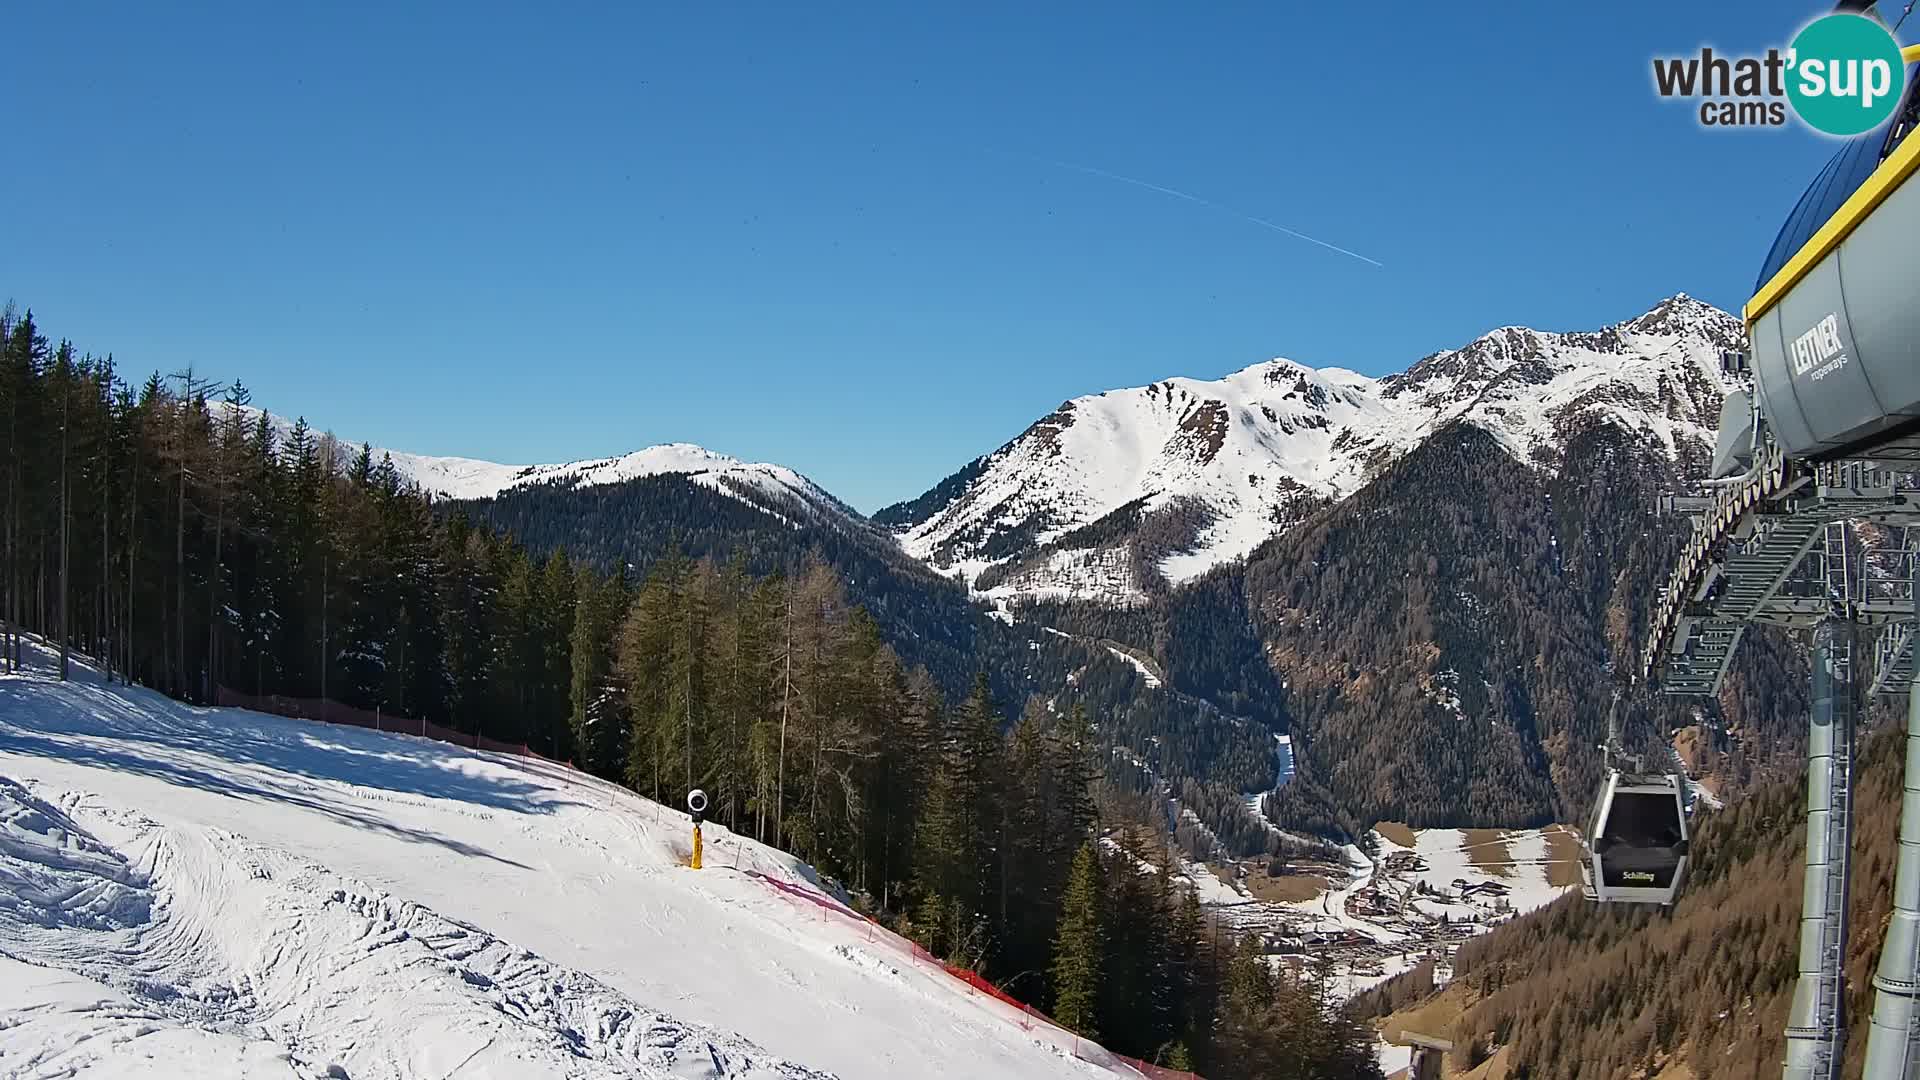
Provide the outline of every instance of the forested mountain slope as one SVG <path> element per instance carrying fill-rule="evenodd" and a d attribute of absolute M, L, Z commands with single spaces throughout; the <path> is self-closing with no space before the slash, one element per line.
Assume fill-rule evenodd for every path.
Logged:
<path fill-rule="evenodd" d="M 1262 548 L 1244 569 L 1249 612 L 1268 659 L 1284 684 L 1300 778 L 1274 804 L 1283 825 L 1323 826 L 1330 815 L 1351 829 L 1383 819 L 1422 825 L 1517 825 L 1582 819 L 1599 777 L 1596 747 L 1603 734 L 1614 670 L 1629 670 L 1651 599 L 1685 522 L 1655 517 L 1656 497 L 1675 488 L 1688 462 L 1670 460 L 1662 447 L 1604 419 L 1568 433 L 1564 451 L 1548 468 L 1522 467 L 1485 430 L 1465 423 L 1446 428 L 1358 493 Z M 1747 733 L 1741 756 L 1765 755 L 1794 741 L 1793 718 L 1804 714 L 1805 688 L 1796 654 L 1777 637 L 1754 634 L 1719 704 L 1728 725 Z M 1689 706 L 1660 702 L 1649 715 L 1633 700 L 1628 715 L 1629 735 L 1637 739 L 1692 719 Z"/>
<path fill-rule="evenodd" d="M 1598 776 L 1595 752 L 1608 703 L 1609 666 L 1628 667 L 1647 604 L 1685 522 L 1655 516 L 1656 502 L 1702 468 L 1719 385 L 1700 372 L 1701 357 L 1724 338 L 1724 315 L 1684 298 L 1599 335 L 1555 337 L 1515 331 L 1426 359 L 1378 390 L 1404 408 L 1465 410 L 1397 455 L 1381 455 L 1338 503 L 1314 495 L 1290 503 L 1299 518 L 1242 562 L 1227 562 L 1173 589 L 1117 606 L 1105 594 L 1028 596 L 984 612 L 964 583 L 934 573 L 878 525 L 852 514 L 816 512 L 821 502 L 705 483 L 699 475 L 666 473 L 622 480 L 570 475 L 513 484 L 491 498 L 457 505 L 541 553 L 563 549 L 595 566 L 643 574 L 669 548 L 790 574 L 811 552 L 826 558 L 906 663 L 925 666 L 951 695 L 984 666 L 997 697 L 1017 708 L 1034 696 L 1059 708 L 1079 700 L 1103 716 L 1102 739 L 1139 763 L 1142 793 L 1166 781 L 1231 850 L 1257 849 L 1264 828 L 1244 814 L 1245 798 L 1273 783 L 1271 736 L 1292 731 L 1300 775 L 1273 807 L 1287 828 L 1354 835 L 1379 818 L 1429 825 L 1511 825 L 1580 818 Z M 1756 634 L 1711 720 L 1732 732 L 1722 766 L 1734 783 L 1798 737 L 1789 717 L 1803 696 L 1791 647 Z M 1071 534 L 1092 544 L 1111 529 L 1137 562 L 1167 513 L 1136 501 Z M 1586 388 L 1551 410 L 1534 399 L 1575 385 Z M 1688 710 L 1672 705 L 1656 718 L 1667 727 L 1692 723 Z M 1130 653 L 1167 678 L 1159 687 L 1120 657 Z M 1659 340 L 1673 355 L 1644 355 Z"/>
<path fill-rule="evenodd" d="M 1466 1010 L 1452 1036 L 1460 1048 L 1451 1065 L 1462 1071 L 1498 1053 L 1510 1080 L 1555 1080 L 1632 1076 L 1678 1060 L 1703 1080 L 1776 1074 L 1784 1052 L 1784 1024 L 1794 985 L 1804 852 L 1805 781 L 1803 775 L 1769 782 L 1724 811 L 1700 818 L 1687 890 L 1671 910 L 1597 905 L 1573 896 L 1461 947 L 1452 994 L 1462 996 Z M 1844 1076 L 1860 1076 L 1874 969 L 1888 918 L 1899 815 L 1903 740 L 1897 731 L 1884 730 L 1864 743 L 1857 763 L 1855 855 L 1849 949 L 1847 1014 L 1852 1020 Z M 1362 1000 L 1362 1007 L 1379 1013 L 1420 1000 L 1420 995 L 1391 986 Z"/>

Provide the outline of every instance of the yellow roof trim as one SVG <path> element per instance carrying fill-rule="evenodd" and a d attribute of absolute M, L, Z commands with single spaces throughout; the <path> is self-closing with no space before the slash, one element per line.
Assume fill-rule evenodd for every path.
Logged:
<path fill-rule="evenodd" d="M 1920 167 L 1920 132 L 1909 135 L 1889 158 L 1881 163 L 1829 219 L 1775 275 L 1761 287 L 1745 306 L 1744 316 L 1749 328 L 1825 258 L 1881 203 Z M 1911 62 L 1920 61 L 1920 43 L 1903 49 L 1902 59 Z"/>

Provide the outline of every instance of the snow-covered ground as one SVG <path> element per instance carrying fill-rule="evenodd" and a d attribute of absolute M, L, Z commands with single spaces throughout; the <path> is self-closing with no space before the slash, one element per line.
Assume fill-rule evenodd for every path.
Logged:
<path fill-rule="evenodd" d="M 1251 903 L 1251 898 L 1223 880 L 1208 866 L 1177 853 L 1171 853 L 1179 868 L 1172 878 L 1177 887 L 1193 890 L 1202 905 L 1206 907 L 1228 907 Z M 1102 837 L 1099 841 L 1100 847 L 1112 857 L 1131 859 L 1140 874 L 1147 875 L 1159 873 L 1159 868 L 1151 862 L 1128 854 L 1121 844 L 1110 837 Z"/>
<path fill-rule="evenodd" d="M 36 966 L 0 954 L 0 1058 L 0 1075 L 11 1077 L 85 1077 L 106 1080 L 185 1077 L 295 1078 L 305 1075 L 292 1064 L 285 1048 L 270 1040 L 192 1025 L 175 1019 L 160 1004 L 66 971 Z"/>
<path fill-rule="evenodd" d="M 1160 680 L 1146 664 L 1131 654 L 1120 649 L 1108 646 L 1108 651 L 1118 659 L 1132 667 L 1138 672 L 1147 688 L 1159 688 L 1161 684 Z"/>
<path fill-rule="evenodd" d="M 1291 735 L 1275 735 L 1276 777 L 1275 788 L 1283 786 L 1293 777 L 1296 768 Z"/>
<path fill-rule="evenodd" d="M 1344 848 L 1350 867 L 1354 868 L 1354 875 L 1346 886 L 1322 897 L 1331 915 L 1343 926 L 1381 943 L 1391 943 L 1403 940 L 1406 935 L 1383 927 L 1371 921 L 1351 915 L 1347 909 L 1347 899 L 1372 884 L 1377 866 L 1359 847 L 1349 844 Z"/>
<path fill-rule="evenodd" d="M 1251 898 L 1231 884 L 1223 880 L 1209 867 L 1181 857 L 1180 862 L 1183 877 L 1194 889 L 1201 904 L 1208 907 L 1231 906 L 1250 902 Z"/>
<path fill-rule="evenodd" d="M 819 895 L 805 866 L 710 825 L 704 871 L 683 866 L 689 833 L 684 816 L 553 763 L 478 753 L 414 738 L 173 703 L 146 691 L 109 687 L 87 673 L 64 685 L 37 674 L 0 680 L 0 1073 L 10 1076 L 676 1077 L 1088 1077 L 1116 1069 L 1073 1058 L 1071 1040 L 898 953 L 879 933 L 747 875 L 753 870 Z"/>
<path fill-rule="evenodd" d="M 1690 811 L 1703 807 L 1707 809 L 1717 811 L 1725 808 L 1724 801 L 1705 784 L 1698 780 L 1688 777 L 1686 781 Z"/>
<path fill-rule="evenodd" d="M 1408 1069 L 1411 1064 L 1411 1048 L 1388 1043 L 1383 1040 L 1376 1040 L 1376 1057 L 1386 1075 L 1391 1076 L 1396 1072 Z"/>
<path fill-rule="evenodd" d="M 1428 869 L 1403 875 L 1405 879 L 1419 881 L 1446 895 L 1457 892 L 1456 880 L 1464 880 L 1472 886 L 1496 881 L 1510 890 L 1506 899 L 1514 913 L 1524 913 L 1544 906 L 1559 898 L 1568 888 L 1549 885 L 1549 844 L 1544 829 L 1511 830 L 1501 833 L 1498 840 L 1481 840 L 1477 846 L 1466 831 L 1455 829 L 1419 829 L 1412 850 L 1397 844 L 1379 833 L 1374 833 L 1383 859 L 1393 851 L 1414 851 L 1425 863 Z M 1455 920 L 1487 914 L 1481 906 L 1421 898 L 1414 903 L 1435 916 L 1444 909 Z"/>
<path fill-rule="evenodd" d="M 1693 775 L 1678 744 L 1678 733 L 1667 745 L 1672 757 L 1674 771 L 1685 778 L 1688 809 L 1690 813 L 1703 808 L 1716 811 L 1724 809 L 1724 802 L 1712 789 Z"/>

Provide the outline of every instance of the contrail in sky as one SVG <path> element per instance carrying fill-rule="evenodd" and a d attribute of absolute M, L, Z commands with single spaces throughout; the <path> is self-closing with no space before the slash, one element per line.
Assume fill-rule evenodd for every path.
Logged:
<path fill-rule="evenodd" d="M 1032 159 L 1057 167 L 1127 184 L 1166 195 L 1228 214 L 1250 223 L 1299 239 L 1380 268 L 1385 268 L 1383 263 L 1351 250 L 1306 234 L 1299 231 L 1190 193 L 1110 171 L 1057 159 L 1035 157 Z"/>

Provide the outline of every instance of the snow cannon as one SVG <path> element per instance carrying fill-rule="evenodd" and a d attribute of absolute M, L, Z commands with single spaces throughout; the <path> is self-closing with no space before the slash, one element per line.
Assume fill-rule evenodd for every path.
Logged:
<path fill-rule="evenodd" d="M 696 788 L 689 791 L 686 797 L 686 803 L 691 815 L 693 827 L 692 848 L 690 863 L 691 868 L 696 870 L 702 867 L 703 844 L 701 826 L 709 804 L 707 794 L 701 789 Z"/>
<path fill-rule="evenodd" d="M 1920 121 L 1920 46 L 1908 46 L 1901 55 L 1911 65 L 1903 98 L 1888 124 L 1846 142 L 1809 186 L 1776 236 L 1744 312 L 1750 356 L 1733 358 L 1732 367 L 1751 372 L 1758 412 L 1786 457 L 1816 462 L 1845 458 L 1920 463 L 1920 243 L 1920 183 L 1910 182 L 1920 165 L 1920 139 L 1908 138 Z M 1740 448 L 1724 446 L 1715 470 L 1725 469 Z M 1723 441 L 1742 438 L 1723 423 Z"/>

